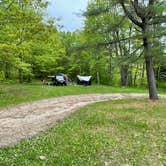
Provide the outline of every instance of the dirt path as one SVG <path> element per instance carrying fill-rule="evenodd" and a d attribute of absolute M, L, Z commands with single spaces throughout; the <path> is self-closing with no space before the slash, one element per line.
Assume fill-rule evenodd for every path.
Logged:
<path fill-rule="evenodd" d="M 147 97 L 147 95 L 145 94 L 90 94 L 86 95 L 82 95 L 68 96 L 43 100 L 38 101 L 34 102 L 21 104 L 3 109 L 0 109 L 0 147 L 3 147 L 13 145 L 20 141 L 20 140 L 29 138 L 41 132 L 46 130 L 50 127 L 56 124 L 56 122 L 62 119 L 79 108 L 88 104 L 103 101 L 111 100 L 115 100 L 127 98 Z M 166 97 L 166 96 L 163 95 L 162 97 Z"/>

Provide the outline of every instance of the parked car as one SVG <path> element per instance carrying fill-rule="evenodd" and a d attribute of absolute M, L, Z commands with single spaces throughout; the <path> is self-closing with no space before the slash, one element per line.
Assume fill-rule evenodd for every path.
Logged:
<path fill-rule="evenodd" d="M 72 81 L 68 78 L 70 77 L 68 77 L 64 74 L 62 73 L 60 73 L 54 76 L 48 76 L 48 78 L 51 78 L 51 82 L 50 85 L 59 86 L 63 86 L 64 85 L 65 86 L 70 84 L 71 82 Z"/>

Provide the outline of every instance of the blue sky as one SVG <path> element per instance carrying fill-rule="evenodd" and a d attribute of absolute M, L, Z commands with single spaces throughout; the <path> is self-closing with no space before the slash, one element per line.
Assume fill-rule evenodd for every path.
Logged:
<path fill-rule="evenodd" d="M 47 10 L 49 16 L 55 17 L 57 18 L 61 18 L 60 25 L 62 25 L 64 26 L 63 30 L 68 31 L 73 31 L 77 29 L 79 29 L 83 27 L 84 18 L 80 16 L 77 16 L 76 12 L 77 13 L 81 13 L 81 11 L 85 11 L 88 1 L 89 0 L 49 0 L 50 4 Z"/>

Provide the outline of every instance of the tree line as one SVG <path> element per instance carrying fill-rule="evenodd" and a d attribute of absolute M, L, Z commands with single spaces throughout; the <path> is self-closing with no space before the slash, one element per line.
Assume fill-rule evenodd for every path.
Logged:
<path fill-rule="evenodd" d="M 1 81 L 18 79 L 19 83 L 27 82 L 31 82 L 33 78 L 38 79 L 44 79 L 49 75 L 53 75 L 60 72 L 67 74 L 74 81 L 77 74 L 84 75 L 93 75 L 93 81 L 99 84 L 106 84 L 116 86 L 149 86 L 150 99 L 158 99 L 156 85 L 159 87 L 165 86 L 166 74 L 166 62 L 165 39 L 166 30 L 165 25 L 166 19 L 165 15 L 166 11 L 165 7 L 166 3 L 164 0 L 135 0 L 131 1 L 115 0 L 90 0 L 86 10 L 83 14 L 85 18 L 85 24 L 83 29 L 72 32 L 62 32 L 59 27 L 57 19 L 46 16 L 46 9 L 49 2 L 38 0 L 5 0 L 0 2 L 0 79 Z"/>
<path fill-rule="evenodd" d="M 0 53 L 0 76 L 1 80 L 8 79 L 18 79 L 20 83 L 27 81 L 31 82 L 32 78 L 39 78 L 44 77 L 52 72 L 56 72 L 61 63 L 64 59 L 63 58 L 65 55 L 65 50 L 63 46 L 57 29 L 55 20 L 46 16 L 46 12 L 45 11 L 48 4 L 47 2 L 43 2 L 39 0 L 7 0 L 3 1 L 0 1 Z"/>
<path fill-rule="evenodd" d="M 134 1 L 116 0 L 112 1 L 106 0 L 92 0 L 89 4 L 87 10 L 84 15 L 86 16 L 85 29 L 88 39 L 86 40 L 94 42 L 97 50 L 108 50 L 110 65 L 109 63 L 110 71 L 110 81 L 114 76 L 114 72 L 119 68 L 120 80 L 122 86 L 135 85 L 139 83 L 148 85 L 149 91 L 149 97 L 154 100 L 158 98 L 156 86 L 156 80 L 158 85 L 161 80 L 165 81 L 165 66 L 166 62 L 165 51 L 165 39 L 166 7 L 165 9 L 166 2 L 161 0 L 148 0 L 144 1 L 132 0 Z M 140 81 L 136 80 L 139 76 Z M 99 70 L 101 68 L 96 68 Z"/>

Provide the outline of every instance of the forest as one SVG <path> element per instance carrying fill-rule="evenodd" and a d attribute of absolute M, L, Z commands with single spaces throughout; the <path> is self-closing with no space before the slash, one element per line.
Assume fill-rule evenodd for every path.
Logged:
<path fill-rule="evenodd" d="M 85 18 L 85 24 L 83 29 L 72 32 L 65 32 L 61 31 L 61 26 L 58 22 L 58 19 L 49 17 L 46 12 L 48 2 L 39 0 L 4 0 L 0 2 L 0 80 L 2 82 L 14 80 L 21 83 L 26 82 L 32 82 L 33 79 L 45 79 L 49 75 L 54 75 L 61 72 L 67 74 L 74 82 L 77 75 L 92 75 L 94 84 L 100 84 L 116 86 L 149 87 L 151 94 L 151 98 L 157 98 L 156 86 L 165 88 L 166 74 L 165 29 L 165 8 L 166 2 L 161 0 L 157 1 L 152 0 L 148 1 L 135 1 L 130 3 L 127 1 L 115 0 L 111 1 L 107 0 L 93 0 L 89 1 L 86 11 L 81 13 Z"/>
<path fill-rule="evenodd" d="M 77 12 L 78 17 L 84 17 L 84 27 L 73 31 L 65 31 L 59 19 L 49 16 L 48 8 L 53 0 L 0 0 L 0 166 L 91 166 L 162 166 L 166 165 L 166 89 L 166 0 L 88 0 L 86 10 Z M 72 80 L 72 84 L 61 82 L 64 86 L 55 82 L 55 84 L 47 84 L 48 78 L 54 78 L 57 73 L 60 78 L 64 77 Z M 76 85 L 82 82 L 76 82 L 76 77 L 81 80 L 84 76 L 91 79 L 86 86 Z M 64 0 L 65 4 L 70 0 Z M 75 0 L 81 2 L 86 0 Z M 57 2 L 62 0 L 54 0 Z M 73 7 L 77 4 L 73 3 Z"/>

